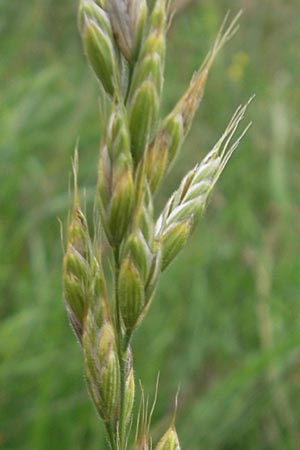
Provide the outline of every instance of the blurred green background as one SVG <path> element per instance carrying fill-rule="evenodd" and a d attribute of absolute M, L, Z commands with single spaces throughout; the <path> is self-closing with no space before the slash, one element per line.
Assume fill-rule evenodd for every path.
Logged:
<path fill-rule="evenodd" d="M 299 152 L 300 56 L 299 4 L 297 0 L 195 0 L 175 17 L 169 36 L 164 103 L 164 112 L 170 110 L 207 52 L 227 10 L 244 10 L 239 33 L 225 48 L 213 68 L 202 103 L 191 133 L 177 164 L 158 198 L 159 206 L 167 198 L 187 169 L 202 158 L 220 136 L 236 107 L 255 93 L 256 97 L 249 109 L 245 123 L 253 119 L 253 125 L 223 174 L 200 226 L 185 250 L 162 278 L 153 308 L 134 339 L 136 377 L 142 379 L 147 393 L 153 395 L 156 376 L 160 370 L 159 396 L 153 422 L 153 438 L 157 439 L 172 414 L 176 389 L 181 386 L 177 425 L 183 450 L 296 450 L 300 448 L 300 288 L 299 265 L 300 243 L 300 156 Z M 76 1 L 33 0 L 26 2 L 2 0 L 0 4 L 0 206 L 0 291 L 0 450 L 97 450 L 106 448 L 102 429 L 86 394 L 80 350 L 68 325 L 62 302 L 61 271 L 62 256 L 58 216 L 66 224 L 71 159 L 76 141 L 80 137 L 80 185 L 89 203 L 93 196 L 99 136 L 98 86 L 85 61 L 77 28 Z"/>

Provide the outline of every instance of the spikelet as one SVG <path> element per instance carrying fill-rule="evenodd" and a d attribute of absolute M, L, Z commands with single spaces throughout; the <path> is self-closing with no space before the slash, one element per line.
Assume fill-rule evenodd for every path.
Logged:
<path fill-rule="evenodd" d="M 179 441 L 174 425 L 172 425 L 166 432 L 162 437 L 155 448 L 155 450 L 180 450 L 180 446 Z"/>
<path fill-rule="evenodd" d="M 141 47 L 138 60 L 133 72 L 133 76 L 128 99 L 129 117 L 129 124 L 132 141 L 132 152 L 134 161 L 137 164 L 151 139 L 156 125 L 160 104 L 163 79 L 165 56 L 165 40 L 167 20 L 167 10 L 165 0 L 157 0 L 149 19 L 149 26 L 147 34 Z"/>
<path fill-rule="evenodd" d="M 101 6 L 99 6 L 92 0 L 81 0 L 79 11 L 79 23 L 86 56 L 94 72 L 107 93 L 112 96 L 119 91 L 119 71 L 114 44 L 113 33 L 108 15 Z"/>
<path fill-rule="evenodd" d="M 107 2 L 107 10 L 109 14 L 114 35 L 118 46 L 123 55 L 127 60 L 131 60 L 133 55 L 136 55 L 140 46 L 145 21 L 147 14 L 147 4 L 146 0 L 111 0 Z"/>
<path fill-rule="evenodd" d="M 234 19 L 224 33 L 227 17 L 225 19 L 212 48 L 200 68 L 194 75 L 187 90 L 178 102 L 171 113 L 164 120 L 157 134 L 151 143 L 145 155 L 145 172 L 152 191 L 154 193 L 161 181 L 165 173 L 176 157 L 188 133 L 203 95 L 207 79 L 209 72 L 218 53 L 225 44 L 237 30 L 237 21 L 240 15 L 239 13 Z"/>
<path fill-rule="evenodd" d="M 118 285 L 120 308 L 125 327 L 132 330 L 135 326 L 144 304 L 144 293 L 143 284 L 140 273 L 130 257 L 128 255 L 122 263 L 119 276 Z"/>
<path fill-rule="evenodd" d="M 145 313 L 149 306 L 153 293 L 158 281 L 160 262 L 160 252 L 152 253 L 147 244 L 141 231 L 141 229 L 136 232 L 131 234 L 125 242 L 121 252 L 121 262 L 118 283 L 118 294 L 119 298 L 121 315 L 126 329 L 131 331 L 139 325 Z"/>
<path fill-rule="evenodd" d="M 77 187 L 77 153 L 76 153 L 73 167 L 74 175 L 74 203 L 72 215 L 70 223 L 68 227 L 66 252 L 64 256 L 63 267 L 64 300 L 68 316 L 72 327 L 78 339 L 81 343 L 83 323 L 86 312 L 89 296 L 90 287 L 89 286 L 89 279 L 91 251 L 91 246 L 86 219 L 81 209 Z"/>
<path fill-rule="evenodd" d="M 159 245 L 154 248 L 154 229 L 152 195 L 147 185 L 139 187 L 137 183 L 136 192 L 140 192 L 142 198 L 137 198 L 135 214 L 133 218 L 133 224 L 132 231 L 124 241 L 120 250 L 120 271 L 118 281 L 118 294 L 119 298 L 121 315 L 126 329 L 133 331 L 140 323 L 150 305 L 151 299 L 158 281 L 158 277 L 160 273 L 160 258 L 161 254 Z"/>
<path fill-rule="evenodd" d="M 120 389 L 120 369 L 115 334 L 112 324 L 108 318 L 104 317 L 101 329 L 93 328 L 94 324 L 92 316 L 88 314 L 87 321 L 83 336 L 83 343 L 85 370 L 87 385 L 94 404 L 99 414 L 103 421 L 113 426 L 115 426 L 117 420 Z"/>
<path fill-rule="evenodd" d="M 183 179 L 179 187 L 170 198 L 156 224 L 156 239 L 161 243 L 162 249 L 162 270 L 164 270 L 174 258 L 181 249 L 192 231 L 196 222 L 203 212 L 209 196 L 226 164 L 248 128 L 248 126 L 242 134 L 228 150 L 228 146 L 239 123 L 242 119 L 249 103 L 244 106 L 238 108 L 222 136 L 213 148 L 203 160 L 201 163 L 196 165 Z"/>
<path fill-rule="evenodd" d="M 103 226 L 106 232 L 107 238 L 112 246 L 119 245 L 124 236 L 129 223 L 132 210 L 134 197 L 133 170 L 132 158 L 130 151 L 130 138 L 127 123 L 126 113 L 120 105 L 114 104 L 112 110 L 109 120 L 106 132 L 106 143 L 101 147 L 99 164 L 97 189 L 98 195 L 98 203 Z"/>

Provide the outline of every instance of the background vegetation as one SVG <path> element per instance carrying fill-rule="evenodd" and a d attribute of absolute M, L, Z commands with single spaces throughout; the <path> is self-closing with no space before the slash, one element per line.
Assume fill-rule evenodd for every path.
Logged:
<path fill-rule="evenodd" d="M 164 201 L 185 172 L 208 151 L 219 136 L 237 105 L 256 93 L 256 98 L 247 115 L 254 124 L 222 176 L 204 219 L 188 247 L 165 274 L 151 311 L 134 342 L 136 375 L 143 380 L 146 392 L 152 395 L 158 369 L 160 374 L 159 398 L 154 418 L 153 437 L 157 436 L 172 412 L 175 393 L 180 383 L 181 389 L 178 428 L 184 450 L 296 450 L 300 448 L 300 280 L 299 273 L 300 173 L 299 169 L 300 33 L 297 0 L 196 0 L 177 16 L 170 31 L 164 108 L 168 111 L 183 91 L 192 73 L 204 57 L 228 8 L 235 12 L 242 7 L 244 12 L 239 33 L 224 49 L 212 72 L 204 99 L 191 135 L 165 190 L 158 196 L 158 205 Z M 87 396 L 82 375 L 81 354 L 68 325 L 61 298 L 61 252 L 58 217 L 66 223 L 70 162 L 76 140 L 80 137 L 80 185 L 85 192 L 88 209 L 95 182 L 95 169 L 99 138 L 99 115 L 96 83 L 85 62 L 76 25 L 77 1 L 32 0 L 28 2 L 1 0 L 0 5 L 0 76 L 1 82 L 0 129 L 0 246 L 1 250 L 0 265 L 0 448 L 4 450 L 97 450 L 105 448 L 103 433 Z"/>

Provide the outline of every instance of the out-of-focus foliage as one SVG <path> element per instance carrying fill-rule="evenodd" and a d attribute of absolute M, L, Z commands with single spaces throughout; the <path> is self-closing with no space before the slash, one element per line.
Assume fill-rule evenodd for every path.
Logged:
<path fill-rule="evenodd" d="M 136 376 L 144 381 L 146 392 L 153 393 L 156 375 L 160 369 L 160 394 L 153 422 L 154 439 L 160 434 L 173 411 L 174 397 L 179 384 L 181 388 L 177 424 L 183 447 L 192 450 L 298 450 L 300 440 L 300 302 L 299 253 L 300 194 L 299 115 L 300 92 L 299 77 L 300 31 L 297 1 L 227 1 L 195 0 L 176 16 L 170 30 L 166 77 L 165 112 L 170 110 L 204 57 L 228 8 L 236 12 L 242 5 L 244 12 L 239 33 L 222 51 L 209 79 L 206 95 L 179 163 L 169 177 L 169 187 L 157 196 L 157 204 L 162 204 L 184 173 L 211 148 L 238 104 L 257 94 L 247 116 L 255 123 L 225 171 L 203 221 L 188 247 L 164 275 L 151 311 L 134 340 Z M 91 194 L 94 189 L 100 122 L 96 83 L 84 59 L 76 25 L 77 4 L 73 1 L 33 0 L 29 2 L 0 2 L 0 128 L 0 250 L 0 317 L 0 448 L 4 450 L 105 449 L 103 432 L 87 397 L 82 374 L 81 356 L 66 320 L 61 298 L 61 253 L 59 217 L 65 224 L 68 206 L 69 175 L 74 147 L 80 137 L 80 184 L 87 209 L 92 215 Z"/>

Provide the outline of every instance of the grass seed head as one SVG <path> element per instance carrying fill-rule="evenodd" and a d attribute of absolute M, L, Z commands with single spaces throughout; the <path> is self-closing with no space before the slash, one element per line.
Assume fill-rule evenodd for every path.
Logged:
<path fill-rule="evenodd" d="M 166 118 L 159 122 L 159 117 L 164 77 L 167 29 L 169 24 L 170 0 L 155 0 L 149 9 L 147 0 L 80 0 L 79 23 L 86 56 L 102 86 L 102 141 L 99 160 L 96 198 L 99 214 L 95 214 L 95 238 L 92 246 L 86 219 L 80 208 L 77 190 L 77 153 L 74 165 L 75 197 L 73 212 L 69 227 L 63 270 L 65 304 L 71 324 L 82 345 L 86 379 L 89 392 L 99 414 L 105 423 L 112 448 L 118 450 L 127 448 L 135 391 L 135 385 L 130 340 L 132 333 L 146 315 L 155 291 L 160 274 L 174 259 L 185 244 L 202 214 L 212 191 L 226 164 L 243 135 L 230 147 L 230 141 L 245 111 L 247 105 L 238 109 L 221 138 L 201 163 L 190 170 L 166 204 L 155 225 L 153 207 L 154 194 L 181 148 L 203 95 L 208 74 L 218 52 L 236 30 L 236 17 L 225 32 L 224 23 L 210 52 L 200 68 L 193 77 L 186 91 Z M 133 450 L 151 450 L 150 426 L 154 405 L 150 412 L 142 390 L 141 406 L 137 421 Z M 102 261 L 101 233 L 100 228 L 104 230 L 112 256 L 113 306 L 108 299 Z M 155 450 L 181 450 L 173 421 L 157 445 Z M 109 102 L 110 110 L 104 108 Z"/>

